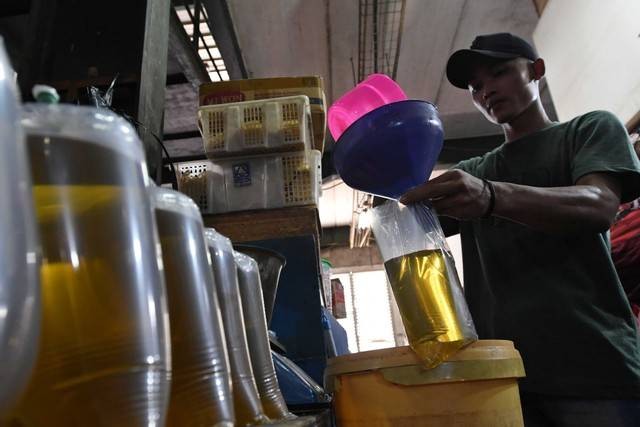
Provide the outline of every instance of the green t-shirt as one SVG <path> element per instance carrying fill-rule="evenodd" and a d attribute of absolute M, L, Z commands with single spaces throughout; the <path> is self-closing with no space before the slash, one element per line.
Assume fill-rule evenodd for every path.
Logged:
<path fill-rule="evenodd" d="M 587 232 L 575 234 L 549 234 L 506 220 L 494 218 L 460 222 L 464 267 L 465 296 L 481 339 L 512 339 L 523 357 L 527 377 L 521 381 L 521 390 L 543 394 L 592 398 L 623 398 L 640 397 L 640 342 L 632 314 L 610 257 L 607 234 Z M 538 187 L 572 186 L 580 177 L 593 172 L 609 172 L 618 177 L 622 187 L 622 202 L 640 196 L 640 165 L 631 148 L 625 129 L 616 117 L 607 112 L 595 111 L 504 144 L 483 156 L 461 162 L 455 167 L 481 178 Z"/>

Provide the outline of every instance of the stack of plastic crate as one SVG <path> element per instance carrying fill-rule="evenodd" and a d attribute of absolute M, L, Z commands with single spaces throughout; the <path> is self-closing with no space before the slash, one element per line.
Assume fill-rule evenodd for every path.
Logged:
<path fill-rule="evenodd" d="M 321 188 L 321 152 L 313 149 L 313 137 L 309 98 L 303 95 L 252 101 L 202 106 L 198 109 L 198 118 L 207 160 L 178 163 L 178 179 L 179 189 L 194 199 L 199 205 L 203 213 L 221 213 L 242 210 L 277 208 L 281 207 L 317 204 Z"/>

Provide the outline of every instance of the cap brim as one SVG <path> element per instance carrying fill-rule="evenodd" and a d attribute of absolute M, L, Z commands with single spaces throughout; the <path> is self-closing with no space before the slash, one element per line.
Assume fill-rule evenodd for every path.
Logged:
<path fill-rule="evenodd" d="M 474 65 L 480 63 L 493 60 L 504 60 L 517 58 L 520 55 L 509 53 L 499 52 L 484 50 L 463 49 L 457 51 L 452 54 L 447 63 L 446 70 L 447 77 L 451 84 L 462 89 L 467 89 L 468 85 Z"/>

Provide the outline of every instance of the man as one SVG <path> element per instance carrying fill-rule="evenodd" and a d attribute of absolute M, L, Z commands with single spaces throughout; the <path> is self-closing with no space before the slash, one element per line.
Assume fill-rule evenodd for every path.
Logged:
<path fill-rule="evenodd" d="M 463 247 L 465 294 L 480 338 L 513 339 L 524 360 L 527 376 L 520 384 L 526 426 L 637 426 L 640 422 L 640 346 L 635 324 L 609 254 L 607 232 L 621 203 L 640 196 L 640 166 L 631 149 L 625 129 L 612 114 L 600 111 L 586 114 L 565 123 L 554 123 L 548 118 L 539 97 L 539 82 L 545 72 L 545 63 L 525 40 L 506 33 L 477 36 L 470 48 L 454 52 L 447 65 L 447 77 L 453 85 L 469 91 L 475 106 L 490 121 L 502 126 L 505 141 L 500 147 L 482 156 L 461 162 L 453 169 L 407 193 L 401 201 L 405 204 L 428 199 L 439 214 L 457 220 Z"/>

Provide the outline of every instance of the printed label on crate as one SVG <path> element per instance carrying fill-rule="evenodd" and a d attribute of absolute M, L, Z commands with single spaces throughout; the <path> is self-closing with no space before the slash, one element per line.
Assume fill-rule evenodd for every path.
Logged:
<path fill-rule="evenodd" d="M 245 101 L 245 94 L 240 91 L 224 91 L 206 95 L 204 96 L 201 103 L 203 105 L 209 105 L 231 103 L 241 102 Z"/>
<path fill-rule="evenodd" d="M 233 164 L 232 168 L 233 176 L 234 186 L 238 187 L 251 185 L 251 169 L 249 163 L 241 163 L 239 164 Z"/>

